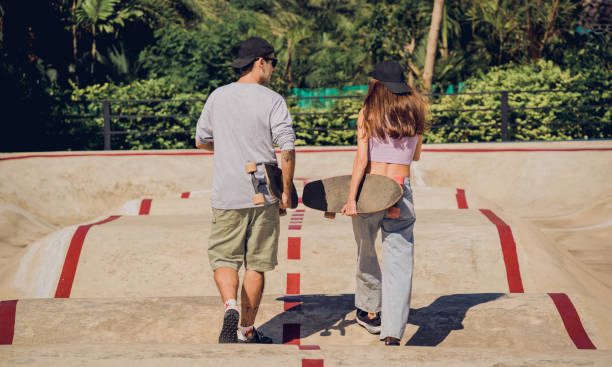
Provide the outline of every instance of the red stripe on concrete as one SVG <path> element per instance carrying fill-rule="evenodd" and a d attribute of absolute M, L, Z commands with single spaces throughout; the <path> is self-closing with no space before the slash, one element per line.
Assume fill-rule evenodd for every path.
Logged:
<path fill-rule="evenodd" d="M 190 192 L 184 192 L 181 194 L 181 198 L 189 198 L 190 196 Z"/>
<path fill-rule="evenodd" d="M 513 237 L 512 232 L 509 226 L 489 209 L 479 209 L 497 228 L 499 234 L 504 261 L 506 269 L 509 289 L 510 293 L 523 293 L 524 290 L 522 282 L 516 249 L 516 244 Z"/>
<path fill-rule="evenodd" d="M 321 349 L 320 346 L 316 345 L 300 345 L 298 346 L 299 350 L 319 350 Z"/>
<path fill-rule="evenodd" d="M 300 294 L 300 274 L 298 273 L 288 273 L 287 276 L 287 290 L 286 294 L 292 295 L 299 294 Z"/>
<path fill-rule="evenodd" d="M 567 295 L 563 293 L 548 293 L 558 310 L 567 332 L 577 348 L 580 349 L 597 349 L 590 339 L 586 331 L 583 326 L 577 311 L 573 304 Z"/>
<path fill-rule="evenodd" d="M 299 237 L 289 237 L 288 240 L 288 259 L 293 260 L 299 260 L 301 257 L 301 238 Z"/>
<path fill-rule="evenodd" d="M 300 324 L 284 324 L 283 327 L 283 344 L 300 345 Z"/>
<path fill-rule="evenodd" d="M 322 359 L 302 359 L 302 367 L 323 367 L 324 365 L 324 360 Z"/>
<path fill-rule="evenodd" d="M 111 216 L 101 221 L 91 224 L 79 226 L 73 236 L 67 252 L 63 268 L 56 291 L 55 298 L 69 298 L 74 280 L 80 256 L 85 238 L 90 228 L 95 225 L 100 225 L 115 220 L 121 216 Z"/>
<path fill-rule="evenodd" d="M 215 153 L 209 152 L 149 152 L 144 152 L 140 153 L 84 153 L 62 154 L 33 154 L 21 156 L 17 156 L 0 158 L 0 161 L 31 158 L 61 158 L 84 157 L 115 157 L 138 156 L 189 156 L 212 155 Z"/>
<path fill-rule="evenodd" d="M 456 197 L 458 208 L 459 209 L 468 209 L 468 206 L 464 189 L 460 189 L 458 188 L 457 190 Z"/>
<path fill-rule="evenodd" d="M 141 205 L 139 211 L 139 215 L 149 215 L 152 201 L 152 199 L 144 199 L 141 201 Z"/>
<path fill-rule="evenodd" d="M 301 230 L 301 225 L 289 225 L 289 230 Z"/>
<path fill-rule="evenodd" d="M 0 301 L 0 345 L 11 345 L 13 342 L 14 332 L 15 318 L 16 312 L 17 300 L 13 300 L 9 301 Z"/>
<path fill-rule="evenodd" d="M 153 156 L 206 156 L 215 154 L 211 152 L 143 152 L 141 153 L 84 153 L 62 154 L 32 154 L 20 156 L 2 157 L 0 161 L 14 160 L 18 159 L 35 158 L 94 157 Z M 600 148 L 489 148 L 471 149 L 449 148 L 423 148 L 423 152 L 460 153 L 476 153 L 499 152 L 565 152 L 588 151 L 612 151 L 612 148 L 602 147 Z M 296 153 L 322 153 L 345 152 L 357 152 L 355 148 L 344 149 L 296 150 Z M 280 154 L 280 151 L 275 152 Z"/>

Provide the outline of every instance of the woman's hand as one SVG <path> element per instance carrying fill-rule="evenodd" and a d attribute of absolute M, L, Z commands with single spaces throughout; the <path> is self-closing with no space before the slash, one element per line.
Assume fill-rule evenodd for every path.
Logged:
<path fill-rule="evenodd" d="M 357 216 L 356 201 L 354 200 L 349 200 L 342 209 L 341 212 L 342 215 L 353 216 Z"/>

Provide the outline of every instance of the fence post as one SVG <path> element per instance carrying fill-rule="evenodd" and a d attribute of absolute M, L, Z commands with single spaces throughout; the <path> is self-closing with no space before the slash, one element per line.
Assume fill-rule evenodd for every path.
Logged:
<path fill-rule="evenodd" d="M 509 115 L 508 111 L 509 107 L 508 104 L 508 91 L 502 91 L 501 94 L 501 131 L 502 141 L 506 141 L 509 140 L 508 135 Z"/>
<path fill-rule="evenodd" d="M 110 114 L 110 101 L 104 99 L 103 104 L 104 129 L 104 150 L 111 150 L 111 137 Z"/>

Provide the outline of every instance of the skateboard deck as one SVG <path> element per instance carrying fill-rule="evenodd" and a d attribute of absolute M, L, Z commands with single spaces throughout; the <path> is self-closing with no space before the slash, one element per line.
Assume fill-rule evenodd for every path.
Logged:
<path fill-rule="evenodd" d="M 279 200 L 282 200 L 283 187 L 282 170 L 274 164 L 249 162 L 245 166 L 246 172 L 250 174 L 255 192 L 253 199 L 254 205 L 261 205 L 265 203 L 264 193 L 267 189 L 270 194 Z M 292 191 L 290 197 L 290 208 L 296 208 L 298 204 L 298 198 L 297 191 L 292 183 Z M 257 167 L 260 164 L 263 168 L 264 175 L 263 179 L 256 177 Z M 286 215 L 286 209 L 280 209 L 280 216 Z"/>
<path fill-rule="evenodd" d="M 344 175 L 332 177 L 310 182 L 306 184 L 303 191 L 302 200 L 303 204 L 310 208 L 326 212 L 326 217 L 333 217 L 333 213 L 340 213 L 346 202 L 350 187 L 351 175 Z M 357 213 L 372 213 L 388 209 L 397 203 L 403 195 L 403 188 L 396 180 L 380 175 L 366 174 L 360 184 L 357 195 Z"/>
<path fill-rule="evenodd" d="M 264 163 L 263 166 L 266 179 L 270 193 L 279 200 L 282 200 L 283 186 L 282 170 L 275 165 L 269 164 Z M 298 196 L 295 187 L 292 182 L 290 201 L 290 208 L 293 209 L 297 207 L 298 203 Z"/>

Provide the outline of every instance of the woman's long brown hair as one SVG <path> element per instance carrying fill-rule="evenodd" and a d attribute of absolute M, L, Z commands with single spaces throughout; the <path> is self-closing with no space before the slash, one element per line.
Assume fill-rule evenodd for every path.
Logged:
<path fill-rule="evenodd" d="M 366 133 L 368 137 L 375 137 L 383 141 L 386 137 L 396 139 L 423 134 L 426 128 L 426 116 L 428 112 L 428 105 L 421 95 L 411 87 L 411 93 L 399 95 L 393 94 L 382 82 L 371 78 L 364 104 L 364 125 Z"/>

